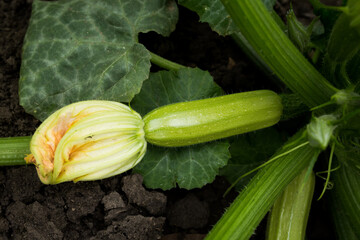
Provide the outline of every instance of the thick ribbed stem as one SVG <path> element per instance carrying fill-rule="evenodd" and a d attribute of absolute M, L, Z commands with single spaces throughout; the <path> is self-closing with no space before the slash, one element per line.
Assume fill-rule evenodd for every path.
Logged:
<path fill-rule="evenodd" d="M 206 239 L 228 239 L 245 240 L 249 239 L 254 232 L 257 226 L 266 214 L 278 196 L 292 180 L 318 156 L 320 150 L 313 148 L 307 144 L 286 155 L 281 157 L 261 170 L 257 174 L 235 200 L 210 232 Z M 296 139 L 286 144 L 293 147 L 284 149 L 276 155 L 278 155 L 307 141 L 303 134 L 300 139 Z"/>
<path fill-rule="evenodd" d="M 223 4 L 243 35 L 254 49 L 261 56 L 264 61 L 273 71 L 293 92 L 298 93 L 304 102 L 310 107 L 314 107 L 330 100 L 330 97 L 338 90 L 328 82 L 305 58 L 292 43 L 276 23 L 267 10 L 261 0 L 222 0 Z"/>

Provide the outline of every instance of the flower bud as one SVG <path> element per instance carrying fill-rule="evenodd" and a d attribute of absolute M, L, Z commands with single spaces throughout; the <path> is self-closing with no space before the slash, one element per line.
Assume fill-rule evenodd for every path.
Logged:
<path fill-rule="evenodd" d="M 333 123 L 338 119 L 333 115 L 324 115 L 322 116 L 313 118 L 309 124 L 307 126 L 307 131 L 309 143 L 310 146 L 324 150 L 326 149 L 329 143 L 334 131 L 336 127 L 337 126 Z"/>
<path fill-rule="evenodd" d="M 25 158 L 26 162 L 35 164 L 39 178 L 45 184 L 55 184 L 68 181 L 85 181 L 102 179 L 116 175 L 126 171 L 133 167 L 141 160 L 145 153 L 146 149 L 146 143 L 143 128 L 144 124 L 140 115 L 125 105 L 120 103 L 108 101 L 99 101 L 96 100 L 73 103 L 60 109 L 48 117 L 38 128 L 32 138 L 30 145 L 31 154 Z"/>

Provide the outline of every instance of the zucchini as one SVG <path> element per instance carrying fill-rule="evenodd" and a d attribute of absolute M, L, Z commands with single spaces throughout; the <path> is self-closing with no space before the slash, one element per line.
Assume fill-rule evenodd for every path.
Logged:
<path fill-rule="evenodd" d="M 175 147 L 191 145 L 227 137 L 271 126 L 278 122 L 282 113 L 282 106 L 280 97 L 274 92 L 267 90 L 259 90 L 255 91 L 225 95 L 218 97 L 186 102 L 171 104 L 156 109 L 145 115 L 144 120 L 145 137 L 148 142 L 157 145 L 167 147 Z"/>
<path fill-rule="evenodd" d="M 309 177 L 307 174 L 308 170 L 306 167 L 286 188 L 282 194 L 278 198 L 275 202 L 269 215 L 266 240 L 286 239 L 297 240 L 305 240 L 306 228 L 315 186 L 315 175 L 312 171 Z"/>

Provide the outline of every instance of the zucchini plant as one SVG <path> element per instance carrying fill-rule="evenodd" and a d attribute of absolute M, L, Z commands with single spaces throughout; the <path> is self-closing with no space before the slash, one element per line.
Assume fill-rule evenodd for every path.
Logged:
<path fill-rule="evenodd" d="M 167 37 L 174 29 L 178 17 L 177 2 L 170 0 L 135 1 L 129 0 L 87 0 L 61 0 L 56 2 L 34 1 L 31 19 L 24 43 L 19 89 L 20 103 L 26 111 L 43 122 L 32 137 L 0 138 L 1 164 L 6 166 L 33 163 L 43 183 L 54 184 L 66 181 L 96 180 L 116 175 L 132 168 L 144 176 L 144 184 L 148 187 L 166 190 L 176 187 L 188 189 L 201 187 L 210 182 L 221 172 L 241 191 L 239 195 L 208 235 L 206 239 L 248 239 L 275 202 L 269 222 L 268 239 L 284 239 L 280 236 L 290 236 L 295 239 L 304 239 L 313 186 L 312 172 L 316 163 L 326 163 L 325 155 L 329 159 L 323 194 L 333 175 L 335 183 L 329 202 L 340 208 L 332 211 L 339 239 L 355 239 L 359 237 L 360 216 L 359 199 L 356 182 L 360 174 L 359 151 L 360 61 L 360 3 L 356 0 L 344 1 L 342 7 L 327 6 L 316 0 L 309 0 L 319 16 L 310 26 L 303 26 L 290 10 L 286 26 L 272 9 L 276 1 L 258 0 L 179 0 L 178 3 L 198 13 L 201 21 L 206 22 L 220 35 L 231 35 L 239 45 L 266 73 L 281 81 L 291 94 L 264 90 L 227 94 L 215 83 L 207 71 L 186 67 L 163 58 L 149 51 L 138 39 L 138 34 L 153 31 Z M 272 126 L 282 119 L 294 118 L 299 111 L 312 114 L 311 122 L 302 122 L 303 127 L 281 146 L 275 145 L 276 134 L 271 134 L 272 148 L 245 169 L 238 161 L 252 144 L 240 137 L 232 138 L 228 137 Z M 158 72 L 150 72 L 151 63 L 166 69 Z M 257 132 L 249 135 L 261 143 L 261 133 Z M 249 181 L 243 178 L 260 169 Z M 334 161 L 340 166 L 339 170 L 332 165 Z M 297 227 L 288 226 L 293 220 Z M 344 222 L 349 223 L 343 231 Z"/>
<path fill-rule="evenodd" d="M 282 167 L 288 164 L 286 158 L 291 158 L 294 165 L 306 162 L 302 167 L 290 167 L 286 170 L 299 173 L 303 168 L 307 168 L 309 173 L 315 164 L 320 152 L 331 146 L 327 175 L 324 190 L 327 186 L 332 170 L 332 160 L 335 155 L 339 160 L 340 168 L 346 168 L 350 164 L 356 171 L 348 174 L 356 174 L 359 178 L 359 160 L 350 161 L 350 155 L 341 155 L 337 151 L 344 153 L 344 149 L 356 149 L 359 133 L 355 122 L 359 121 L 358 103 L 359 97 L 357 90 L 359 80 L 358 75 L 351 75 L 347 72 L 359 72 L 357 56 L 359 52 L 359 1 L 345 1 L 342 7 L 328 7 L 317 1 L 311 1 L 314 7 L 326 21 L 326 15 L 332 15 L 335 19 L 330 32 L 324 33 L 323 40 L 326 44 L 322 46 L 316 45 L 313 50 L 320 52 L 324 60 L 324 65 L 318 71 L 296 48 L 280 27 L 260 0 L 229 1 L 223 0 L 223 4 L 241 33 L 253 48 L 257 54 L 290 89 L 299 94 L 303 101 L 313 112 L 313 119 L 308 125 L 305 131 L 294 140 L 289 140 L 289 145 L 296 146 L 284 156 L 281 151 L 275 155 L 276 162 L 262 169 L 251 181 L 208 235 L 206 239 L 217 239 L 221 236 L 230 239 L 248 239 L 256 227 L 284 188 L 295 177 L 289 175 L 272 178 L 283 171 Z M 342 218 L 334 220 L 336 225 L 343 221 L 357 222 L 345 231 L 338 231 L 338 239 L 355 239 L 359 237 L 357 216 L 360 211 L 358 203 L 360 199 L 355 197 L 358 191 L 351 187 L 353 183 L 337 181 L 335 192 L 341 191 L 343 195 L 336 195 L 344 214 L 340 216 L 337 209 L 334 216 Z M 304 229 L 295 238 L 305 239 Z M 295 29 L 296 33 L 302 37 L 306 33 Z M 273 176 L 267 176 L 269 171 L 274 172 Z M 252 197 L 259 201 L 255 206 Z M 349 198 L 355 200 L 350 205 Z M 269 190 L 269 181 L 273 187 Z M 282 226 L 278 226 L 279 230 L 274 231 L 281 231 Z M 341 189 L 349 189 L 346 193 Z M 267 237 L 272 238 L 271 232 Z M 335 174 L 340 174 L 345 172 L 341 171 Z M 318 62 L 313 57 L 313 62 Z M 310 54 L 305 56 L 311 58 Z"/>

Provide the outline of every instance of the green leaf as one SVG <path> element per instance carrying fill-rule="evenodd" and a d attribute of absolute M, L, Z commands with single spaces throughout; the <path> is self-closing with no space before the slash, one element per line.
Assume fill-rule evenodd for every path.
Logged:
<path fill-rule="evenodd" d="M 189 147 L 173 148 L 163 148 L 149 145 L 144 159 L 135 167 L 134 171 L 143 175 L 145 185 L 150 188 L 159 188 L 166 190 L 177 186 L 188 189 L 199 188 L 208 183 L 212 182 L 218 173 L 218 169 L 225 166 L 230 156 L 228 148 L 229 144 L 225 141 L 217 141 L 206 144 L 193 145 Z M 221 95 L 223 92 L 219 86 L 215 84 L 209 73 L 199 69 L 186 68 L 176 71 L 162 71 L 150 74 L 150 78 L 144 82 L 144 85 L 140 93 L 135 97 L 131 103 L 131 107 L 138 112 L 143 115 L 160 106 L 177 102 L 181 102 L 212 97 Z"/>
<path fill-rule="evenodd" d="M 93 0 L 62 0 L 54 2 L 34 1 L 31 21 L 24 42 L 20 81 L 20 104 L 30 113 L 42 120 L 55 110 L 70 103 L 82 100 L 99 99 L 128 102 L 140 91 L 143 81 L 148 78 L 150 63 L 150 55 L 143 45 L 137 43 L 137 33 L 153 31 L 166 36 L 174 29 L 178 15 L 175 1 L 159 0 L 146 1 L 116 0 L 97 1 Z"/>
<path fill-rule="evenodd" d="M 224 141 L 218 141 L 205 144 L 200 144 L 188 147 L 176 148 L 163 148 L 150 145 L 145 156 L 139 164 L 135 167 L 134 171 L 141 174 L 144 178 L 144 184 L 150 188 L 159 188 L 166 190 L 173 188 L 177 186 L 187 189 L 200 188 L 206 184 L 212 182 L 218 174 L 218 169 L 226 165 L 227 161 L 230 157 L 229 150 L 228 152 L 229 144 Z"/>
<path fill-rule="evenodd" d="M 131 107 L 135 109 L 139 113 L 143 115 L 158 107 L 169 104 L 178 102 L 182 102 L 201 99 L 219 96 L 223 94 L 222 89 L 216 84 L 214 82 L 210 74 L 206 71 L 195 68 L 186 68 L 176 71 L 161 71 L 154 73 L 150 73 L 150 76 L 148 80 L 144 82 L 141 92 L 137 95 L 135 97 L 131 103 Z"/>
<path fill-rule="evenodd" d="M 238 31 L 237 28 L 229 16 L 221 2 L 222 1 L 216 0 L 178 0 L 179 4 L 195 12 L 199 15 L 201 23 L 202 22 L 210 23 L 209 24 L 212 30 L 223 36 L 231 34 Z"/>
<path fill-rule="evenodd" d="M 235 33 L 239 31 L 226 11 L 223 5 L 220 0 L 178 0 L 179 4 L 195 12 L 199 15 L 201 23 L 202 22 L 210 23 L 209 24 L 213 31 L 217 32 L 220 35 L 226 36 Z M 268 10 L 271 12 L 277 0 L 262 0 Z"/>
<path fill-rule="evenodd" d="M 246 134 L 240 135 L 231 143 L 230 150 L 231 158 L 228 163 L 225 167 L 221 169 L 221 175 L 226 177 L 229 182 L 232 183 L 236 181 L 241 175 L 245 174 L 258 166 L 269 159 L 282 144 L 284 142 L 282 137 L 280 133 L 274 128 L 267 128 L 262 130 L 253 132 Z M 242 179 L 236 184 L 235 188 L 240 191 L 244 186 L 251 178 L 255 174 L 252 174 Z"/>

